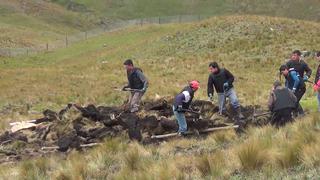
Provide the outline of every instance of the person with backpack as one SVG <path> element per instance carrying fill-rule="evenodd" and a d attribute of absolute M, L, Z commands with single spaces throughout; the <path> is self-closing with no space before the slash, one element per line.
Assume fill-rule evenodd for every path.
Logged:
<path fill-rule="evenodd" d="M 148 87 L 148 81 L 140 68 L 134 67 L 133 63 L 131 59 L 127 59 L 123 64 L 127 72 L 128 85 L 125 86 L 121 89 L 124 91 L 130 91 L 131 93 L 128 102 L 130 112 L 137 112 L 139 109 L 139 105 L 142 97 L 145 93 Z"/>
<path fill-rule="evenodd" d="M 296 105 L 294 112 L 299 112 L 298 108 L 299 109 L 301 109 L 303 113 L 303 110 L 300 104 L 300 101 L 302 97 L 305 92 L 306 88 L 305 87 L 305 82 L 304 84 L 303 79 L 300 75 L 294 68 L 290 68 L 286 65 L 281 65 L 279 69 L 280 73 L 281 74 L 285 77 L 286 81 L 285 82 L 285 87 L 292 91 L 296 97 L 297 98 Z M 295 114 L 296 117 L 298 114 Z M 304 114 L 299 114 L 301 115 L 303 115 Z"/>

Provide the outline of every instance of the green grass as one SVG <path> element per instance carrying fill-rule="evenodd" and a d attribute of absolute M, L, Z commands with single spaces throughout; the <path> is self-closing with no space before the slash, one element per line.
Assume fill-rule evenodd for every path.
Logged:
<path fill-rule="evenodd" d="M 9 121 L 26 120 L 42 115 L 30 114 L 30 110 L 40 111 L 47 108 L 59 109 L 69 102 L 75 102 L 83 105 L 91 103 L 97 104 L 120 105 L 128 95 L 113 90 L 114 87 L 120 87 L 126 83 L 125 69 L 122 64 L 125 59 L 132 58 L 135 64 L 143 69 L 150 82 L 150 86 L 144 98 L 151 99 L 157 94 L 171 98 L 185 86 L 188 80 L 199 79 L 201 87 L 195 96 L 196 99 L 206 99 L 206 83 L 208 75 L 208 63 L 214 60 L 231 71 L 236 76 L 235 87 L 241 103 L 247 105 L 257 104 L 266 107 L 267 98 L 273 81 L 278 78 L 278 69 L 293 49 L 312 50 L 320 49 L 320 40 L 319 23 L 280 18 L 274 18 L 262 16 L 223 16 L 197 23 L 161 25 L 135 27 L 102 35 L 57 51 L 40 54 L 28 57 L 0 58 L 0 100 L 2 109 L 10 104 L 18 107 L 10 108 L 7 114 L 2 117 L 1 128 L 5 128 Z M 177 139 L 155 146 L 145 146 L 134 143 L 129 143 L 126 137 L 108 140 L 100 147 L 84 152 L 73 152 L 66 157 L 54 156 L 45 161 L 41 159 L 2 167 L 0 173 L 4 178 L 8 176 L 35 179 L 47 179 L 51 177 L 58 179 L 144 179 L 184 179 L 190 177 L 194 179 L 207 178 L 219 178 L 234 179 L 249 178 L 253 179 L 286 177 L 290 178 L 319 177 L 319 165 L 319 115 L 313 114 L 281 129 L 276 129 L 269 126 L 261 128 L 250 128 L 245 136 L 237 137 L 234 132 L 222 132 L 211 135 L 205 139 Z M 305 109 L 312 109 L 315 101 L 311 88 L 309 86 L 303 104 Z M 306 59 L 313 70 L 316 66 L 316 61 L 310 57 Z M 32 167 L 29 172 L 26 167 Z"/>

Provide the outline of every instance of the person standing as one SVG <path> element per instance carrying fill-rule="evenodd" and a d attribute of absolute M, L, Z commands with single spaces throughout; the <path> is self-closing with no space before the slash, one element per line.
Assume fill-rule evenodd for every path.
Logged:
<path fill-rule="evenodd" d="M 299 75 L 303 81 L 300 83 L 303 83 L 309 79 L 312 73 L 312 71 L 309 67 L 307 63 L 303 60 L 301 58 L 301 52 L 298 50 L 294 50 L 291 55 L 291 58 L 286 64 L 288 68 L 289 69 L 293 68 Z M 306 91 L 306 86 L 304 85 L 300 88 L 299 92 L 298 92 L 294 94 L 298 94 L 297 98 L 300 100 Z M 304 112 L 302 107 L 299 102 L 299 106 L 296 108 L 295 113 L 295 114 L 304 115 Z"/>
<path fill-rule="evenodd" d="M 131 59 L 127 59 L 123 64 L 127 72 L 128 85 L 127 85 L 121 89 L 125 91 L 131 91 L 131 93 L 128 102 L 130 112 L 137 112 L 139 109 L 139 105 L 142 97 L 146 91 L 148 87 L 148 81 L 140 68 L 134 67 L 133 63 Z"/>
<path fill-rule="evenodd" d="M 282 87 L 280 81 L 275 81 L 273 85 L 273 87 L 269 97 L 268 104 L 269 110 L 271 111 L 272 115 L 271 124 L 277 127 L 283 126 L 288 122 L 294 121 L 293 120 L 292 115 L 292 111 L 296 106 L 297 99 L 296 97 L 288 88 Z"/>
<path fill-rule="evenodd" d="M 176 96 L 174 100 L 173 109 L 174 115 L 178 123 L 179 127 L 178 131 L 178 135 L 182 136 L 187 130 L 187 125 L 185 115 L 186 110 L 188 110 L 191 103 L 193 99 L 194 95 L 194 94 L 199 88 L 199 82 L 195 80 L 194 80 L 190 82 L 188 86 L 184 87 L 182 91 L 177 95 Z"/>
<path fill-rule="evenodd" d="M 303 110 L 300 104 L 300 101 L 302 97 L 305 92 L 305 84 L 300 76 L 300 75 L 294 68 L 290 68 L 290 70 L 287 65 L 281 65 L 279 69 L 280 73 L 281 74 L 285 77 L 286 81 L 285 82 L 285 87 L 292 91 L 296 97 L 297 98 L 296 105 L 294 112 L 299 112 L 298 110 L 300 107 L 303 113 Z M 297 116 L 297 114 L 294 115 Z M 304 115 L 302 114 L 301 114 L 299 115 Z"/>
<path fill-rule="evenodd" d="M 209 64 L 209 68 L 210 74 L 208 78 L 207 91 L 208 96 L 211 101 L 213 100 L 214 91 L 214 87 L 218 95 L 219 112 L 222 116 L 226 111 L 225 102 L 228 97 L 230 101 L 232 106 L 236 113 L 236 124 L 240 125 L 240 120 L 245 118 L 244 117 L 241 112 L 240 105 L 235 91 L 233 87 L 233 85 L 234 77 L 231 72 L 224 68 L 220 68 L 217 62 L 213 62 Z"/>
<path fill-rule="evenodd" d="M 318 112 L 320 112 L 320 51 L 316 53 L 316 58 L 319 62 L 319 63 L 316 74 L 314 84 L 314 90 L 317 91 L 318 107 Z"/>

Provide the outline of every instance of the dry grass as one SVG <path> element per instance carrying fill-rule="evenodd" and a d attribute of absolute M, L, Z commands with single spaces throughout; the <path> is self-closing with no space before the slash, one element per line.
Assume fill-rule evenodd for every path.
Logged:
<path fill-rule="evenodd" d="M 197 99 L 206 99 L 205 86 L 208 74 L 207 70 L 208 62 L 216 60 L 236 75 L 235 86 L 242 104 L 265 104 L 272 81 L 276 79 L 278 66 L 292 49 L 300 48 L 313 49 L 320 49 L 319 43 L 309 43 L 320 41 L 319 24 L 286 19 L 252 16 L 233 16 L 216 18 L 198 24 L 154 26 L 132 29 L 116 32 L 73 46 L 68 49 L 24 59 L 11 59 L 8 64 L 0 64 L 1 104 L 30 104 L 30 109 L 39 111 L 45 108 L 57 109 L 71 101 L 82 104 L 94 103 L 119 105 L 127 96 L 112 91 L 113 87 L 125 84 L 126 78 L 122 63 L 123 59 L 133 57 L 136 64 L 142 68 L 150 81 L 150 87 L 145 98 L 153 98 L 157 94 L 172 97 L 191 79 L 199 79 L 203 87 L 195 94 Z M 233 131 L 214 133 L 206 138 L 176 139 L 157 145 L 144 146 L 136 143 L 129 142 L 127 137 L 108 139 L 99 147 L 83 152 L 74 152 L 65 157 L 50 158 L 50 163 L 34 160 L 23 162 L 14 168 L 2 168 L 15 178 L 36 179 L 52 177 L 56 179 L 168 179 L 235 178 L 240 176 L 256 179 L 267 176 L 271 178 L 291 177 L 307 172 L 314 176 L 319 168 L 319 136 L 320 122 L 318 114 L 314 114 L 279 129 L 268 126 L 260 128 L 249 128 L 246 134 L 238 138 Z M 21 119 L 31 117 L 29 113 L 11 113 L 14 118 Z M 308 36 L 297 30 L 298 25 L 308 30 Z M 277 28 L 275 32 L 269 31 L 271 27 Z M 307 59 L 313 68 L 315 63 Z M 103 43 L 107 43 L 107 48 L 102 47 Z"/>

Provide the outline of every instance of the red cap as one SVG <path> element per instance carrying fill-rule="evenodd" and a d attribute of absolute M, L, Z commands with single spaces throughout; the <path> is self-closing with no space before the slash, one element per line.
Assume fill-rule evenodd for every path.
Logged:
<path fill-rule="evenodd" d="M 195 90 L 196 90 L 200 88 L 199 83 L 197 80 L 192 80 L 189 84 L 192 89 Z"/>

